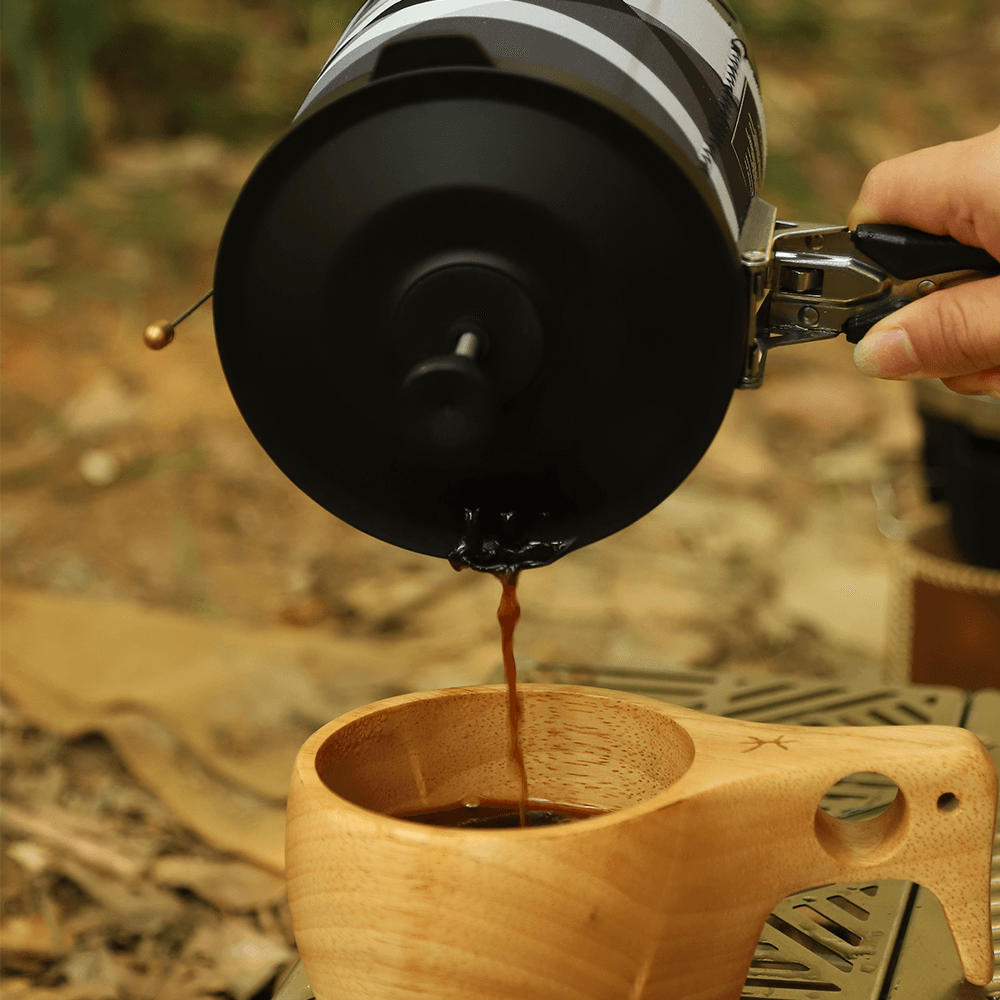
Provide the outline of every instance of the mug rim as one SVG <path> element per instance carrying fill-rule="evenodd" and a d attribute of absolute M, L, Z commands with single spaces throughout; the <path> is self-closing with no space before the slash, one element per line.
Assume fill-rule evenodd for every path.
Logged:
<path fill-rule="evenodd" d="M 305 783 L 309 792 L 329 807 L 331 796 L 339 808 L 373 823 L 387 823 L 394 834 L 410 834 L 418 839 L 434 836 L 474 836 L 478 839 L 493 835 L 508 835 L 515 829 L 520 835 L 546 837 L 576 835 L 642 816 L 660 809 L 676 797 L 676 787 L 693 769 L 697 756 L 697 747 L 693 738 L 674 713 L 703 714 L 642 695 L 585 685 L 531 683 L 518 686 L 518 693 L 559 694 L 581 696 L 601 702 L 623 702 L 651 710 L 677 726 L 690 746 L 690 759 L 686 767 L 669 785 L 645 799 L 586 818 L 585 823 L 575 822 L 533 827 L 496 829 L 471 829 L 419 823 L 360 805 L 330 788 L 321 777 L 316 765 L 316 759 L 325 743 L 338 732 L 360 720 L 400 706 L 445 698 L 507 694 L 506 683 L 469 685 L 400 694 L 355 708 L 328 722 L 309 737 L 302 746 L 295 761 L 294 776 Z"/>

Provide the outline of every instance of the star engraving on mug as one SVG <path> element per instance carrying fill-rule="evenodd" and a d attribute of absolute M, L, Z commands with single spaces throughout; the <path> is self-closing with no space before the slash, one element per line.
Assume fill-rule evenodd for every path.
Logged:
<path fill-rule="evenodd" d="M 779 735 L 776 739 L 766 740 L 751 736 L 747 738 L 752 741 L 752 745 L 745 747 L 741 752 L 749 752 L 757 749 L 766 744 L 772 744 L 777 746 L 784 750 L 789 750 L 789 746 L 784 742 L 785 738 L 784 735 Z M 794 740 L 788 742 L 799 742 Z"/>

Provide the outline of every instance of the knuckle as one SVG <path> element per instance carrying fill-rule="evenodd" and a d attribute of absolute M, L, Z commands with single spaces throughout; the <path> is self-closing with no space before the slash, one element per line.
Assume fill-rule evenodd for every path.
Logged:
<path fill-rule="evenodd" d="M 933 303 L 934 308 L 923 349 L 920 353 L 925 353 L 935 366 L 951 369 L 957 373 L 960 368 L 968 372 L 977 371 L 988 366 L 1000 347 L 1000 330 L 995 323 L 983 322 L 989 314 L 984 315 L 980 298 L 969 290 L 964 294 L 941 294 L 929 297 L 928 304 Z"/>
<path fill-rule="evenodd" d="M 938 330 L 938 336 L 943 345 L 953 351 L 964 346 L 970 327 L 968 310 L 963 297 L 959 296 L 941 296 L 937 303 L 936 318 L 936 323 Z"/>
<path fill-rule="evenodd" d="M 895 202 L 899 198 L 900 174 L 897 160 L 886 160 L 876 165 L 869 170 L 861 186 L 858 197 L 858 205 L 863 206 L 865 216 L 881 220 L 886 213 L 892 214 Z"/>
<path fill-rule="evenodd" d="M 862 184 L 860 191 L 860 199 L 867 204 L 872 204 L 873 200 L 881 186 L 887 171 L 887 163 L 883 162 L 869 170 Z"/>

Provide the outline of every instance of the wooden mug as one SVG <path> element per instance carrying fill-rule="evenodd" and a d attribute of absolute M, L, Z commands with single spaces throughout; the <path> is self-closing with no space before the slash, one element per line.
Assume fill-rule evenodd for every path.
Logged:
<path fill-rule="evenodd" d="M 410 1000 L 418 995 L 444 1000 L 738 1000 L 766 919 L 781 898 L 808 887 L 855 880 L 908 879 L 924 885 L 941 900 L 967 980 L 982 985 L 991 980 L 990 867 L 997 803 L 997 772 L 981 741 L 963 729 L 934 726 L 846 728 L 771 725 L 716 717 L 642 697 L 592 688 L 533 684 L 520 688 L 522 742 L 531 798 L 615 811 L 579 822 L 527 829 L 464 829 L 423 825 L 387 815 L 450 806 L 469 796 L 516 802 L 520 787 L 508 744 L 506 688 L 486 686 L 405 695 L 352 711 L 322 728 L 305 743 L 296 760 L 288 807 L 286 858 L 290 909 L 301 958 L 318 1000 Z M 889 810 L 863 823 L 835 820 L 818 808 L 822 797 L 841 777 L 862 771 L 880 772 L 900 789 Z"/>

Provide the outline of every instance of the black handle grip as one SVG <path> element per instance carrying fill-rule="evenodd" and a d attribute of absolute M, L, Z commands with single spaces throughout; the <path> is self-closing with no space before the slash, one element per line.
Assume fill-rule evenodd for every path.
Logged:
<path fill-rule="evenodd" d="M 913 300 L 906 297 L 892 297 L 852 317 L 844 323 L 843 331 L 849 344 L 857 344 L 866 335 L 873 326 Z"/>
<path fill-rule="evenodd" d="M 905 280 L 966 269 L 982 271 L 989 275 L 1000 275 L 1000 262 L 983 249 L 965 245 L 948 236 L 933 235 L 906 226 L 863 224 L 850 234 L 856 248 L 883 267 L 894 276 Z"/>

